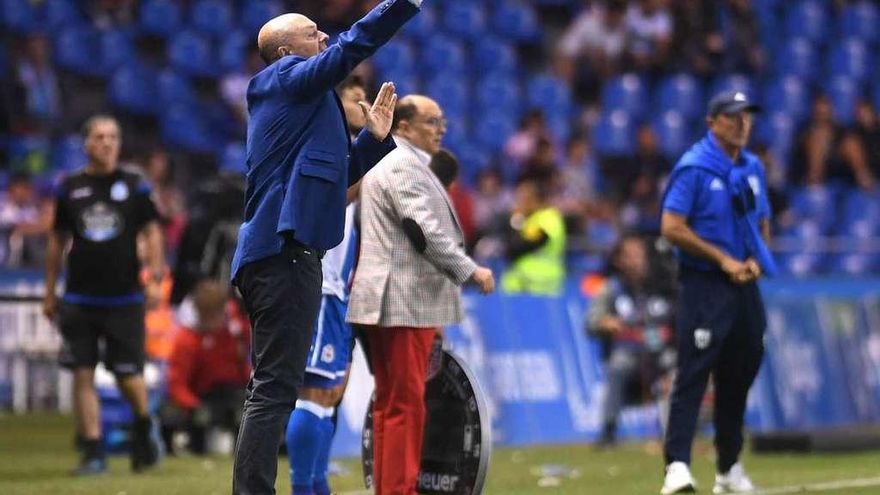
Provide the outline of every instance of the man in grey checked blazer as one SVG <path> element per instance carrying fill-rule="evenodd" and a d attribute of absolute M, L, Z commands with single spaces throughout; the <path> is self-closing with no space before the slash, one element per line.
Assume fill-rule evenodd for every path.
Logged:
<path fill-rule="evenodd" d="M 380 161 L 363 179 L 361 194 L 361 242 L 360 255 L 349 302 L 348 322 L 366 327 L 370 361 L 376 383 L 376 398 L 373 408 L 374 434 L 374 487 L 377 494 L 415 494 L 425 413 L 424 394 L 428 361 L 434 337 L 441 327 L 459 322 L 464 317 L 459 286 L 472 279 L 483 293 L 493 292 L 495 283 L 491 270 L 477 265 L 465 252 L 462 232 L 452 204 L 441 183 L 429 168 L 430 156 L 438 151 L 446 126 L 441 109 L 432 99 L 412 94 L 398 103 L 391 129 L 398 147 Z"/>

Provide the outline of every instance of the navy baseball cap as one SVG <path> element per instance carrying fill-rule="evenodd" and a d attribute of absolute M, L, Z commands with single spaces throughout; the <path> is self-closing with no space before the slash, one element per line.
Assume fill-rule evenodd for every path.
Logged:
<path fill-rule="evenodd" d="M 742 111 L 746 111 L 756 113 L 761 111 L 761 107 L 750 101 L 745 92 L 735 91 L 727 91 L 717 94 L 709 101 L 708 108 L 708 116 L 714 116 L 720 114 L 733 114 Z"/>

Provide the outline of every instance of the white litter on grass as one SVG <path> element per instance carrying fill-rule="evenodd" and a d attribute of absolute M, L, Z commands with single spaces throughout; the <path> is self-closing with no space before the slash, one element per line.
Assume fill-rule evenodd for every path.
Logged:
<path fill-rule="evenodd" d="M 536 486 L 543 488 L 550 488 L 557 487 L 561 485 L 561 481 L 559 478 L 551 476 L 546 476 L 539 479 Z"/>
<path fill-rule="evenodd" d="M 780 487 L 756 490 L 755 495 L 775 495 L 795 493 L 825 492 L 851 488 L 875 487 L 880 486 L 880 477 L 874 478 L 864 478 L 815 483 Z"/>

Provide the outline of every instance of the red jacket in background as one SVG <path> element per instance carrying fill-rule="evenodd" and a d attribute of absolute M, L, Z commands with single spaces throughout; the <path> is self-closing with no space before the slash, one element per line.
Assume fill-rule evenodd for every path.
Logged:
<path fill-rule="evenodd" d="M 242 318 L 235 303 L 230 301 L 228 308 L 229 319 L 226 328 L 214 330 L 198 330 L 182 327 L 176 335 L 169 363 L 169 392 L 172 402 L 183 409 L 193 409 L 199 405 L 201 397 L 218 386 L 235 386 L 244 388 L 249 380 L 251 369 L 248 356 L 250 351 L 250 329 L 246 319 Z"/>

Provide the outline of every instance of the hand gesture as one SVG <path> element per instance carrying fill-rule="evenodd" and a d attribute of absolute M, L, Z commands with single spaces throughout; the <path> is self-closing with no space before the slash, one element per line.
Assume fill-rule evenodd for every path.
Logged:
<path fill-rule="evenodd" d="M 727 257 L 721 262 L 720 266 L 723 272 L 729 276 L 731 282 L 735 284 L 744 284 L 750 282 L 756 278 L 752 270 L 752 267 L 745 262 L 741 262 L 731 257 Z"/>
<path fill-rule="evenodd" d="M 384 82 L 381 87 L 371 108 L 365 101 L 357 102 L 363 112 L 366 123 L 365 127 L 376 139 L 381 141 L 385 139 L 390 131 L 393 119 L 393 115 L 397 100 L 397 96 L 395 92 L 395 85 L 391 82 Z"/>
<path fill-rule="evenodd" d="M 477 284 L 482 294 L 488 294 L 494 291 L 495 287 L 495 280 L 491 270 L 485 267 L 477 267 L 473 273 L 472 278 Z"/>

